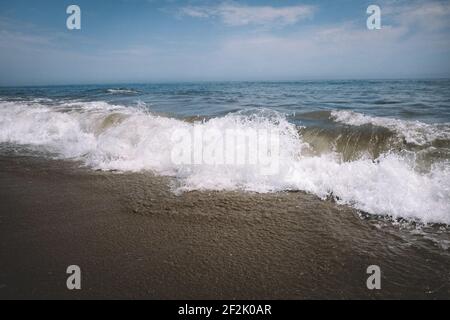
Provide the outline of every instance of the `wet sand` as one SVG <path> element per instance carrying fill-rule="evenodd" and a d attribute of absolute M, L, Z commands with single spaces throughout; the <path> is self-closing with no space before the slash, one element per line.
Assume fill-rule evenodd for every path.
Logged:
<path fill-rule="evenodd" d="M 378 218 L 361 218 L 355 210 L 299 192 L 264 194 L 233 192 L 193 192 L 177 194 L 170 191 L 171 180 L 148 173 L 120 174 L 79 168 L 77 163 L 30 157 L 4 156 L 0 161 L 0 298 L 50 298 L 73 299 L 123 298 L 166 299 L 285 299 L 346 298 L 361 299 L 384 298 L 450 298 L 450 251 L 425 235 L 419 235 Z M 73 264 L 80 266 L 82 273 L 82 290 L 69 291 L 66 287 L 66 267 Z M 366 268 L 374 263 L 382 269 L 382 290 L 368 290 L 366 286 Z M 450 239 L 448 231 L 436 226 L 435 238 Z"/>

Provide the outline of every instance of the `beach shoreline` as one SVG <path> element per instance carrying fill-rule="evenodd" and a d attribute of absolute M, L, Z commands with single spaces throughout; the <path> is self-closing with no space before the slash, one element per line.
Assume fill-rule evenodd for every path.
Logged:
<path fill-rule="evenodd" d="M 266 194 L 231 192 L 190 192 L 177 195 L 170 190 L 170 179 L 146 173 L 123 174 L 93 171 L 79 167 L 79 163 L 33 157 L 1 157 L 0 184 L 0 231 L 1 237 L 0 298 L 5 299 L 19 298 L 96 299 L 100 298 L 183 299 L 226 299 L 403 298 L 450 298 L 448 265 L 450 261 L 448 250 L 424 248 L 421 242 L 412 244 L 400 237 L 401 233 L 378 230 L 369 220 L 361 219 L 353 209 L 300 192 Z M 366 286 L 366 267 L 377 263 L 383 271 L 382 290 L 368 290 Z M 82 289 L 69 291 L 66 287 L 66 267 L 78 264 L 82 273 Z"/>

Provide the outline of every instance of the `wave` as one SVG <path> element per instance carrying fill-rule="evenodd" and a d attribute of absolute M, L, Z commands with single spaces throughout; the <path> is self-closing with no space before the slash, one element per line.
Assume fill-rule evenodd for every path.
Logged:
<path fill-rule="evenodd" d="M 386 128 L 402 136 L 407 143 L 419 145 L 426 145 L 436 140 L 450 140 L 450 123 L 436 124 L 429 124 L 418 121 L 411 121 L 382 117 L 369 116 L 364 114 L 345 110 L 331 111 L 331 119 L 337 122 L 353 126 L 372 125 Z"/>
<path fill-rule="evenodd" d="M 271 111 L 264 110 L 234 113 L 201 121 L 189 122 L 153 114 L 144 109 L 112 105 L 105 102 L 77 102 L 48 106 L 37 103 L 0 102 L 0 142 L 37 146 L 55 154 L 64 159 L 75 159 L 94 169 L 128 171 L 151 170 L 157 174 L 175 177 L 178 181 L 177 190 L 184 191 L 199 190 L 241 190 L 258 192 L 301 191 L 312 193 L 323 199 L 332 198 L 341 204 L 349 205 L 368 213 L 417 220 L 426 223 L 439 223 L 450 224 L 450 167 L 447 161 L 433 163 L 427 171 L 417 170 L 416 154 L 412 152 L 396 152 L 392 150 L 382 150 L 374 157 L 361 156 L 353 159 L 346 159 L 340 150 L 315 151 L 304 131 L 288 121 L 284 115 Z M 170 154 L 176 144 L 172 139 L 173 131 L 182 129 L 191 132 L 196 128 L 223 132 L 230 129 L 240 129 L 271 130 L 279 132 L 279 170 L 271 175 L 262 175 L 259 165 L 237 165 L 175 164 Z M 355 123 L 377 122 L 390 127 L 399 125 L 398 121 L 371 118 L 366 116 L 343 113 L 333 113 L 337 120 Z"/>
<path fill-rule="evenodd" d="M 335 152 L 341 155 L 342 159 L 347 162 L 364 158 L 376 159 L 383 154 L 393 150 L 402 150 L 408 148 L 399 137 L 386 128 L 374 127 L 342 127 L 338 126 L 326 127 L 314 126 L 300 129 L 302 135 L 302 139 L 312 147 L 309 150 L 312 155 L 318 155 L 326 153 Z"/>
<path fill-rule="evenodd" d="M 115 89 L 116 88 L 109 88 L 111 89 L 107 89 L 106 92 L 112 94 L 124 94 L 129 95 L 134 94 L 138 94 L 139 92 L 135 90 L 123 88 L 119 88 Z"/>

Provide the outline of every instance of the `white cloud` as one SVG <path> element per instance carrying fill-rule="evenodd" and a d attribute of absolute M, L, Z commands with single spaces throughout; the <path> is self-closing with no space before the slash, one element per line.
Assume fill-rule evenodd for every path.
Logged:
<path fill-rule="evenodd" d="M 250 6 L 231 3 L 223 3 L 215 7 L 207 6 L 190 6 L 181 8 L 180 12 L 182 15 L 199 18 L 219 17 L 226 25 L 235 26 L 240 26 L 252 24 L 258 25 L 269 24 L 287 25 L 294 24 L 301 20 L 308 18 L 311 18 L 314 12 L 314 7 L 302 5 L 281 7 L 261 6 Z"/>
<path fill-rule="evenodd" d="M 225 40 L 215 54 L 214 60 L 215 71 L 219 74 L 227 74 L 230 78 L 235 74 L 246 74 L 257 78 L 278 79 L 321 78 L 331 78 L 335 77 L 354 78 L 362 77 L 397 78 L 416 76 L 440 75 L 447 76 L 450 72 L 450 65 L 447 58 L 450 51 L 450 41 L 447 30 L 450 26 L 450 4 L 429 1 L 382 7 L 382 13 L 388 18 L 380 30 L 371 31 L 358 22 L 348 22 L 319 26 L 283 35 L 275 35 L 270 32 L 231 37 Z"/>
<path fill-rule="evenodd" d="M 388 5 L 385 10 L 381 12 L 392 17 L 393 20 L 399 24 L 410 28 L 415 26 L 423 31 L 431 31 L 443 28 L 450 27 L 450 2 L 442 3 L 444 2 L 428 1 L 411 1 L 411 2 L 398 5 L 394 4 L 391 6 Z"/>

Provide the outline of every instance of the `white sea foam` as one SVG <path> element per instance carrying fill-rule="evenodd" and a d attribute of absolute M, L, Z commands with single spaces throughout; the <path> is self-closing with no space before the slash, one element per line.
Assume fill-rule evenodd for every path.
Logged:
<path fill-rule="evenodd" d="M 418 121 L 411 121 L 382 117 L 369 116 L 361 113 L 344 110 L 336 110 L 331 112 L 331 118 L 337 122 L 354 126 L 358 126 L 370 124 L 376 126 L 384 127 L 402 136 L 406 141 L 408 143 L 419 145 L 425 145 L 437 139 L 446 140 L 450 140 L 450 124 L 429 124 Z"/>
<path fill-rule="evenodd" d="M 14 102 L 0 102 L 0 141 L 28 145 L 34 145 L 56 153 L 62 158 L 75 158 L 93 168 L 108 170 L 133 171 L 150 170 L 158 174 L 174 176 L 180 181 L 179 190 L 243 190 L 259 192 L 270 192 L 288 190 L 300 190 L 312 193 L 324 199 L 332 195 L 340 202 L 370 213 L 450 224 L 450 169 L 448 164 L 436 163 L 428 173 L 415 171 L 414 153 L 408 156 L 391 153 L 383 155 L 375 161 L 367 158 L 345 163 L 338 153 L 329 153 L 314 157 L 304 150 L 310 147 L 303 142 L 296 127 L 279 114 L 264 112 L 250 115 L 237 113 L 195 124 L 171 118 L 154 115 L 144 110 L 111 105 L 104 102 L 81 103 L 77 102 L 51 107 L 38 104 L 29 104 Z M 272 175 L 261 175 L 259 168 L 253 165 L 176 165 L 171 161 L 172 133 L 179 128 L 190 130 L 195 126 L 203 126 L 205 130 L 211 129 L 223 131 L 229 129 L 277 129 L 280 133 L 279 171 Z"/>
<path fill-rule="evenodd" d="M 137 91 L 130 89 L 122 89 L 118 88 L 120 89 L 106 89 L 107 93 L 114 94 L 134 94 L 138 93 Z"/>

